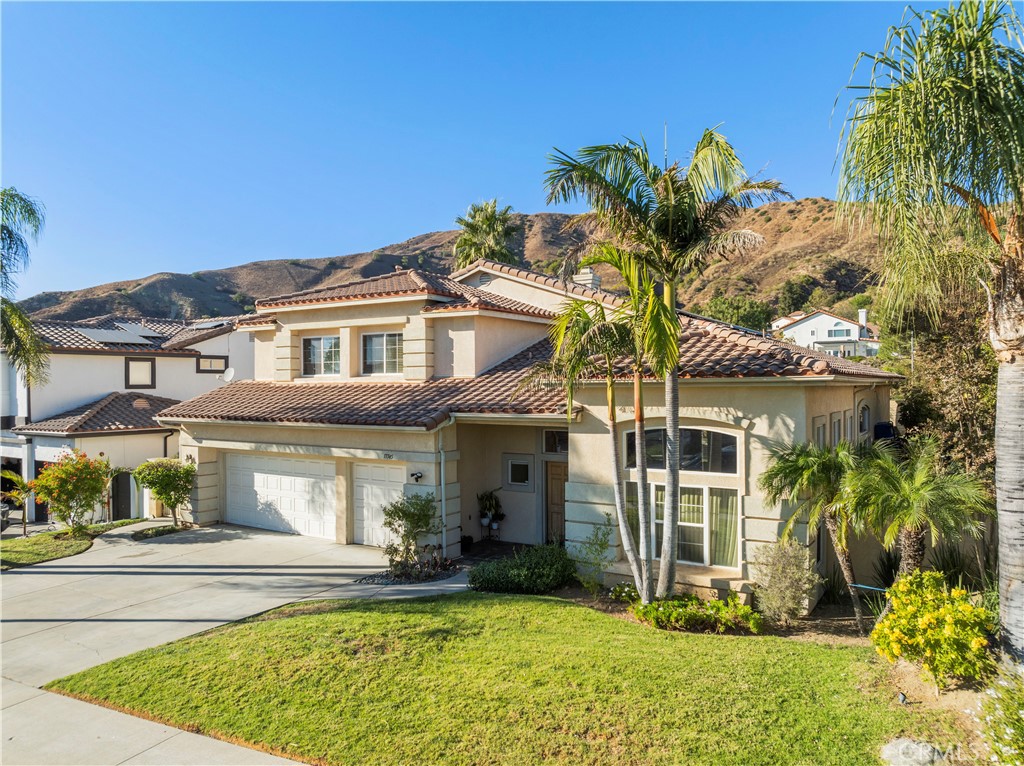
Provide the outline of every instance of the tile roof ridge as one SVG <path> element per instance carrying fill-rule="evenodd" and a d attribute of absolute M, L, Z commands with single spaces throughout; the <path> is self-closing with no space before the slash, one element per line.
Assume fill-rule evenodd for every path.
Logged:
<path fill-rule="evenodd" d="M 791 362 L 815 374 L 823 374 L 830 371 L 830 366 L 827 361 L 808 355 L 796 352 L 774 338 L 763 336 L 752 336 L 751 334 L 713 320 L 705 320 L 710 333 L 730 342 L 741 345 L 754 351 L 769 353 L 776 357 L 788 357 Z"/>
<path fill-rule="evenodd" d="M 478 268 L 488 268 L 495 271 L 524 279 L 542 285 L 556 288 L 567 294 L 572 294 L 593 299 L 606 299 L 620 305 L 622 301 L 622 296 L 606 290 L 591 288 L 571 280 L 563 280 L 537 271 L 486 259 L 478 259 L 464 268 L 452 273 L 449 277 L 456 279 L 469 273 Z"/>

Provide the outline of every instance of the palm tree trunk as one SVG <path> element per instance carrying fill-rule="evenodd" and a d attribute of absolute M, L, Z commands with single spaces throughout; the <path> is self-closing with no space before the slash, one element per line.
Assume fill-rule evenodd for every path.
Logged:
<path fill-rule="evenodd" d="M 619 443 L 616 416 L 616 402 L 613 377 L 609 375 L 606 381 L 606 394 L 609 423 L 609 435 L 611 439 L 612 470 L 614 498 L 620 538 L 624 554 L 630 566 L 638 592 L 642 592 L 643 584 L 642 568 L 627 517 L 621 463 L 621 452 Z M 606 369 L 611 370 L 612 366 L 610 359 L 606 359 Z"/>
<path fill-rule="evenodd" d="M 847 549 L 841 545 L 838 526 L 838 522 L 832 514 L 826 514 L 824 520 L 825 526 L 828 533 L 852 601 L 857 628 L 860 635 L 865 635 L 863 610 L 859 595 L 855 586 L 855 578 L 851 558 Z"/>
<path fill-rule="evenodd" d="M 676 575 L 676 564 L 678 541 L 679 497 L 679 404 L 678 367 L 674 365 L 666 376 L 665 389 L 665 434 L 666 485 L 664 509 L 663 539 L 661 550 L 660 570 L 657 591 L 658 597 L 665 597 L 674 590 Z"/>
<path fill-rule="evenodd" d="M 922 566 L 926 550 L 926 538 L 924 530 L 902 528 L 899 532 L 898 543 L 900 554 L 900 561 L 897 576 L 899 578 L 910 574 Z"/>
<path fill-rule="evenodd" d="M 642 556 L 643 587 L 640 592 L 643 603 L 650 603 L 654 599 L 653 574 L 653 547 L 651 537 L 651 510 L 648 484 L 645 427 L 642 386 L 643 382 L 641 367 L 634 367 L 634 395 L 635 443 L 638 492 L 638 515 L 640 531 L 639 540 Z"/>
<path fill-rule="evenodd" d="M 990 338 L 999 363 L 997 390 L 995 445 L 996 461 L 995 476 L 998 536 L 1001 636 L 1006 657 L 1019 668 L 1024 667 L 1024 217 L 1016 210 L 1009 218 L 1003 247 L 1003 256 L 995 277 L 995 297 L 990 296 L 989 310 Z"/>
<path fill-rule="evenodd" d="M 1018 355 L 1015 361 L 1000 363 L 998 372 L 995 444 L 996 458 L 995 476 L 998 534 L 998 565 L 1000 589 L 1000 618 L 1005 655 L 1019 666 L 1024 665 L 1024 357 Z"/>

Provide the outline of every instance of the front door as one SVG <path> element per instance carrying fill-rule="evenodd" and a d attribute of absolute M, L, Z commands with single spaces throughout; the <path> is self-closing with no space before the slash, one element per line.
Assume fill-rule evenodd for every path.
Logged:
<path fill-rule="evenodd" d="M 565 485 L 568 479 L 568 464 L 561 462 L 546 462 L 546 510 L 547 526 L 546 533 L 548 542 L 561 543 L 565 541 Z"/>
<path fill-rule="evenodd" d="M 122 520 L 131 518 L 131 504 L 132 482 L 130 472 L 123 472 L 118 474 L 113 478 L 111 491 L 112 495 L 112 516 L 113 520 Z"/>

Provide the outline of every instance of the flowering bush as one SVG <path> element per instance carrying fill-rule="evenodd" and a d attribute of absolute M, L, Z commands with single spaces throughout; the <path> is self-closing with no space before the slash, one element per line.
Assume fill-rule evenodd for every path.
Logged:
<path fill-rule="evenodd" d="M 46 467 L 30 485 L 37 498 L 48 504 L 55 517 L 70 528 L 72 533 L 76 535 L 82 532 L 89 518 L 104 497 L 111 465 L 104 459 L 91 459 L 79 450 L 72 450 L 61 455 L 58 461 Z"/>
<path fill-rule="evenodd" d="M 977 679 L 989 674 L 994 668 L 994 662 L 988 650 L 990 636 L 995 628 L 995 619 L 983 606 L 975 604 L 966 590 L 948 587 L 941 573 L 916 571 L 898 580 L 887 592 L 892 604 L 890 612 L 876 624 L 871 637 L 878 653 L 894 663 L 900 657 L 919 663 L 941 689 L 950 677 Z"/>
<path fill-rule="evenodd" d="M 640 595 L 634 583 L 630 582 L 623 582 L 617 584 L 610 589 L 609 596 L 612 600 L 622 602 L 628 604 L 633 604 L 640 601 Z"/>
<path fill-rule="evenodd" d="M 991 688 L 986 691 L 986 696 L 981 706 L 980 726 L 982 737 L 991 751 L 992 761 L 1008 766 L 1024 766 L 1024 675 L 1010 670 L 1001 674 Z"/>
<path fill-rule="evenodd" d="M 711 633 L 760 633 L 763 628 L 763 618 L 749 606 L 740 604 L 737 594 L 731 593 L 726 601 L 717 600 L 705 601 L 693 595 L 683 595 L 656 601 L 646 605 L 639 603 L 634 604 L 633 613 L 641 621 L 661 629 Z"/>

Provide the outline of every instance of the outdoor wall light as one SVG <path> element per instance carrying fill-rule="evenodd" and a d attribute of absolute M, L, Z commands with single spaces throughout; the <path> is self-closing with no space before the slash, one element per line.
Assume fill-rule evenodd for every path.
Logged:
<path fill-rule="evenodd" d="M 411 478 L 413 478 L 417 484 L 421 480 L 423 476 L 422 472 L 416 472 L 410 474 Z"/>

